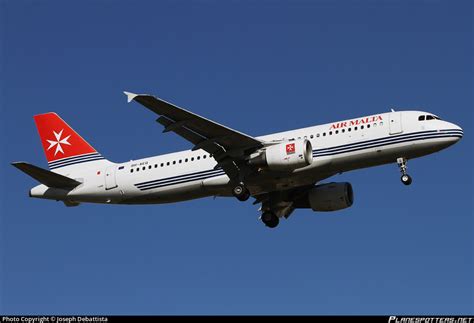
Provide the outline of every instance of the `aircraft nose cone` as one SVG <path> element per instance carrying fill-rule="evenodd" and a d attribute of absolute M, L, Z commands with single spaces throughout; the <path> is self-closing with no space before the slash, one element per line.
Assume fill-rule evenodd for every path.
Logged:
<path fill-rule="evenodd" d="M 454 128 L 457 134 L 460 135 L 459 139 L 461 139 L 462 138 L 464 133 L 463 134 L 463 130 L 460 126 L 454 125 Z"/>
<path fill-rule="evenodd" d="M 459 126 L 455 124 L 451 123 L 449 126 L 449 130 L 448 130 L 451 136 L 455 137 L 456 141 L 458 141 L 462 138 L 464 133 L 463 134 L 463 129 Z"/>

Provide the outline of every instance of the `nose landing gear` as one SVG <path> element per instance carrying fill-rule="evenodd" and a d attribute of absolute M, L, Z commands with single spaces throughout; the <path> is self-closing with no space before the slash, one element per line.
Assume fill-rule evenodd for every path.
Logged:
<path fill-rule="evenodd" d="M 399 157 L 401 158 L 397 158 L 397 163 L 399 167 L 402 174 L 401 179 L 401 180 L 404 185 L 409 185 L 412 183 L 412 179 L 407 173 L 407 159 L 403 157 Z"/>
<path fill-rule="evenodd" d="M 410 185 L 412 182 L 412 178 L 407 174 L 405 174 L 401 176 L 401 180 L 403 184 L 408 185 Z"/>

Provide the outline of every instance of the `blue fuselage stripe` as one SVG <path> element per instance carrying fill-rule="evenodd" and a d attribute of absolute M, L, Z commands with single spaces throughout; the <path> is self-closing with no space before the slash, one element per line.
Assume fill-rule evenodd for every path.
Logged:
<path fill-rule="evenodd" d="M 140 190 L 148 190 L 162 187 L 174 185 L 178 184 L 182 184 L 199 180 L 201 180 L 209 178 L 221 176 L 225 175 L 225 173 L 220 174 L 199 175 L 197 178 L 187 178 L 175 181 L 171 183 L 163 183 L 152 186 L 144 187 L 146 188 L 141 187 Z"/>
<path fill-rule="evenodd" d="M 90 157 L 86 159 L 82 159 L 80 160 L 67 162 L 59 165 L 50 166 L 50 169 L 54 169 L 62 167 L 69 166 L 82 163 L 93 161 L 102 160 L 105 158 L 101 156 L 97 156 L 95 157 Z"/>
<path fill-rule="evenodd" d="M 328 148 L 325 149 L 313 150 L 313 156 L 318 157 L 334 155 L 377 147 L 413 141 L 430 139 L 447 138 L 462 138 L 462 131 L 456 130 L 451 130 L 449 131 L 427 131 L 390 137 L 386 137 L 373 140 Z M 180 184 L 215 177 L 223 176 L 226 173 L 221 169 L 212 169 L 204 171 L 149 181 L 135 184 L 135 186 L 141 190 L 147 190 Z"/>
<path fill-rule="evenodd" d="M 368 144 L 362 145 L 356 145 L 348 147 L 341 149 L 324 152 L 313 152 L 313 156 L 316 157 L 324 156 L 335 155 L 343 153 L 352 152 L 365 149 L 379 147 L 387 145 L 391 145 L 401 143 L 412 141 L 421 140 L 441 138 L 456 137 L 460 138 L 462 135 L 457 133 L 449 134 L 443 134 L 439 133 L 439 134 L 424 135 L 399 138 L 392 140 L 386 140 Z"/>
<path fill-rule="evenodd" d="M 364 141 L 347 144 L 314 150 L 312 151 L 319 152 L 337 150 L 348 147 L 362 146 L 366 144 L 374 143 L 378 142 L 395 140 L 396 139 L 412 137 L 422 136 L 430 134 L 445 134 L 450 133 L 463 134 L 462 130 L 435 131 L 424 131 L 413 133 L 380 138 Z"/>
<path fill-rule="evenodd" d="M 137 185 L 145 185 L 152 184 L 158 182 L 171 180 L 176 179 L 181 179 L 179 178 L 190 176 L 202 174 L 206 174 L 212 172 L 223 172 L 223 170 L 221 169 L 212 169 L 210 170 L 200 171 L 198 172 L 181 175 L 174 176 L 160 179 L 143 182 L 136 184 Z"/>
<path fill-rule="evenodd" d="M 89 154 L 78 156 L 67 158 L 64 159 L 51 162 L 48 163 L 49 166 L 57 166 L 57 165 L 69 162 L 83 159 L 91 157 L 100 157 L 102 156 L 98 153 L 91 153 L 93 154 Z"/>
<path fill-rule="evenodd" d="M 215 175 L 223 175 L 226 173 L 225 172 L 221 170 L 219 171 L 209 172 L 202 174 L 189 174 L 176 179 L 162 180 L 156 181 L 152 183 L 144 184 L 135 184 L 137 187 L 142 188 L 150 187 L 151 186 L 164 184 L 173 183 L 180 180 L 189 179 L 193 179 L 198 178 L 202 176 Z"/>

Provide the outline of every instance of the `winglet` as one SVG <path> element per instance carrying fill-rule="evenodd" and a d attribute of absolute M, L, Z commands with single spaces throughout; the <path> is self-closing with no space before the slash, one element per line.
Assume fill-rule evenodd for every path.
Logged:
<path fill-rule="evenodd" d="M 138 97 L 138 94 L 136 94 L 130 92 L 124 91 L 123 93 L 127 96 L 127 100 L 129 104 L 137 95 Z"/>

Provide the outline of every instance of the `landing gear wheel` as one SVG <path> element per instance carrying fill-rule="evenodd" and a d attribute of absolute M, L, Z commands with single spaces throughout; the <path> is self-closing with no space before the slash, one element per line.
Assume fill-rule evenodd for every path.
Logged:
<path fill-rule="evenodd" d="M 268 212 L 264 212 L 261 217 L 262 222 L 268 227 L 271 228 L 275 228 L 279 223 L 279 219 L 274 213 L 267 211 Z"/>
<path fill-rule="evenodd" d="M 234 187 L 232 191 L 232 194 L 240 201 L 245 201 L 249 199 L 250 195 L 250 193 L 243 183 L 240 183 Z"/>
<path fill-rule="evenodd" d="M 400 169 L 401 174 L 402 172 L 401 180 L 404 185 L 409 185 L 412 183 L 412 179 L 407 173 L 407 159 L 402 157 L 398 158 L 397 159 L 397 163 Z"/>
<path fill-rule="evenodd" d="M 412 182 L 412 178 L 407 174 L 405 174 L 401 176 L 401 180 L 403 184 L 408 185 L 410 185 Z"/>

